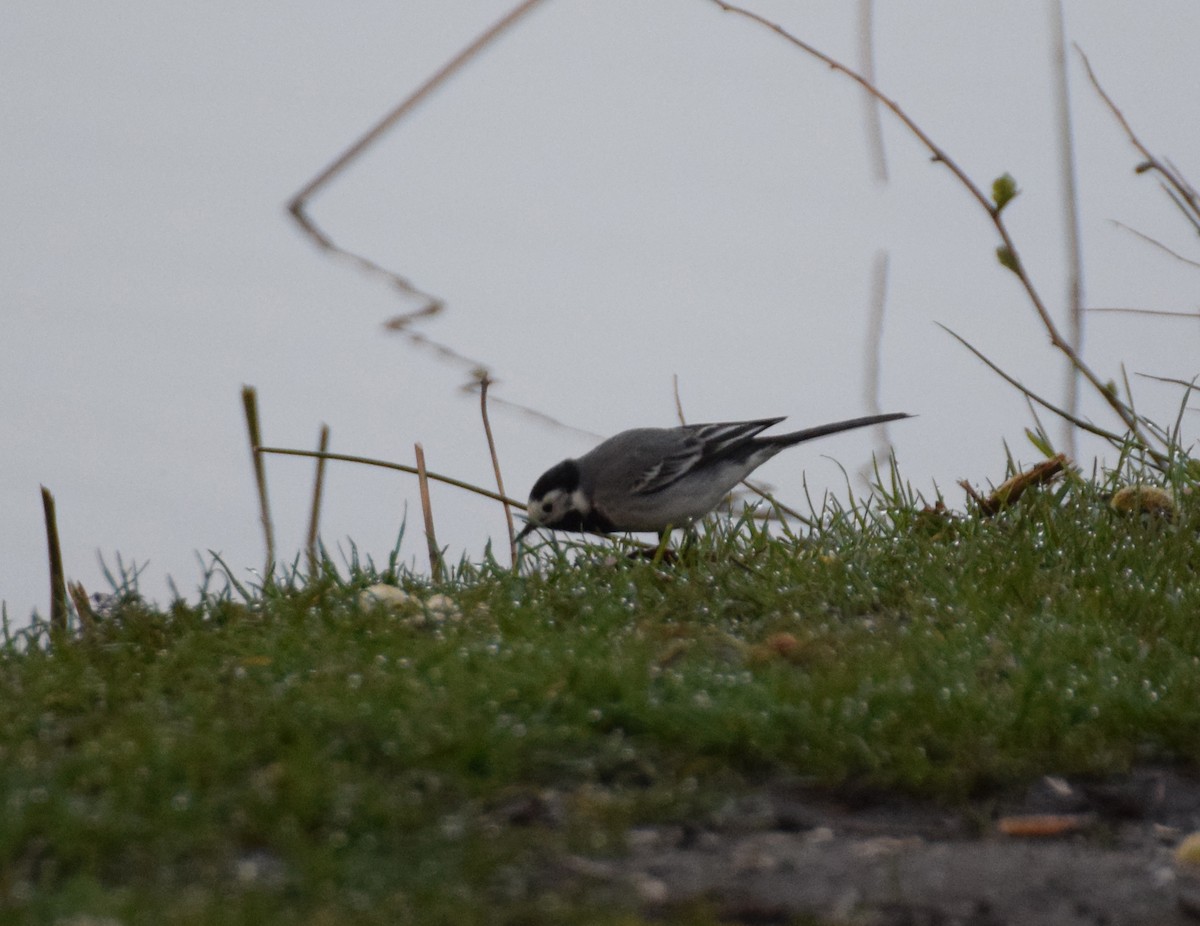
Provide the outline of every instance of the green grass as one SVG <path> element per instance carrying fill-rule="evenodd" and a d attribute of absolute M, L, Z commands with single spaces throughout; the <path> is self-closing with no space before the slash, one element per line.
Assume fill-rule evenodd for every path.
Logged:
<path fill-rule="evenodd" d="M 494 563 L 463 564 L 436 590 L 418 576 L 358 564 L 240 596 L 234 588 L 160 611 L 132 595 L 87 638 L 50 642 L 43 627 L 8 641 L 0 674 L 0 913 L 5 921 L 39 923 L 84 914 L 125 923 L 638 923 L 636 904 L 558 877 L 555 864 L 566 852 L 598 856 L 620 852 L 630 824 L 704 818 L 735 795 L 780 775 L 839 788 L 893 789 L 953 803 L 1046 774 L 1109 774 L 1149 761 L 1200 765 L 1200 511 L 1187 493 L 1176 520 L 1117 516 L 1107 505 L 1115 477 L 1034 491 L 995 519 L 938 515 L 898 490 L 880 508 L 827 509 L 822 528 L 794 539 L 774 539 L 749 521 L 715 527 L 673 565 L 627 560 L 606 547 L 544 549 L 520 578 Z M 426 598 L 435 591 L 453 597 L 462 618 L 437 622 L 418 611 L 361 604 L 360 590 L 385 577 Z M 702 911 L 689 911 L 677 922 L 710 922 Z"/>

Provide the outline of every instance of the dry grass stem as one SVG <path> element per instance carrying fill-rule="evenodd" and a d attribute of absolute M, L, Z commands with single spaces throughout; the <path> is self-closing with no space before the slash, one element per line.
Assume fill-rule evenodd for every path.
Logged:
<path fill-rule="evenodd" d="M 263 575 L 269 579 L 273 571 L 275 560 L 275 543 L 268 496 L 265 468 L 262 458 L 261 443 L 261 433 L 256 390 L 253 386 L 244 386 L 242 390 L 243 407 L 247 425 L 252 461 L 260 505 L 260 517 L 263 528 L 266 548 L 266 567 Z"/>
<path fill-rule="evenodd" d="M 1195 378 L 1191 381 L 1142 373 L 1135 372 L 1135 376 L 1169 384 L 1173 384 L 1183 386 L 1190 392 L 1197 389 L 1197 381 L 1200 377 Z"/>
<path fill-rule="evenodd" d="M 1200 269 L 1200 261 L 1182 255 L 1157 239 L 1117 220 L 1110 220 L 1117 227 L 1143 240 L 1164 252 L 1175 259 Z"/>
<path fill-rule="evenodd" d="M 764 500 L 771 507 L 776 518 L 782 522 L 785 520 L 779 514 L 785 515 L 798 521 L 808 527 L 813 528 L 819 526 L 817 521 L 804 515 L 797 510 L 779 501 L 776 496 L 765 487 L 756 484 L 747 480 L 742 483 L 746 488 Z"/>
<path fill-rule="evenodd" d="M 1035 465 L 1015 475 L 1003 483 L 986 497 L 981 496 L 966 480 L 960 480 L 959 484 L 984 516 L 990 517 L 1015 504 L 1027 489 L 1033 486 L 1046 484 L 1057 478 L 1067 466 L 1067 456 L 1060 454 L 1053 458 Z"/>
<path fill-rule="evenodd" d="M 500 496 L 506 496 L 500 464 L 488 415 L 487 402 L 488 390 L 491 380 L 484 370 L 479 379 L 481 415 L 497 485 L 497 489 Z M 510 547 L 511 563 L 514 570 L 518 569 L 518 557 L 515 531 L 511 508 L 508 504 L 503 504 Z"/>
<path fill-rule="evenodd" d="M 415 475 L 420 475 L 418 468 L 389 461 L 345 454 L 263 446 L 259 448 L 259 453 L 317 458 L 367 465 L 390 469 Z M 522 507 L 524 503 L 492 491 L 454 478 L 430 471 L 426 471 L 425 478 L 468 491 L 511 506 Z"/>
<path fill-rule="evenodd" d="M 1122 437 L 1116 433 L 1108 431 L 1057 406 L 1035 393 L 1013 377 L 1005 372 L 980 351 L 951 329 L 938 323 L 939 326 L 958 341 L 998 375 L 1032 401 L 1061 417 L 1069 421 L 1077 427 L 1119 446 L 1123 443 Z M 1156 459 L 1161 463 L 1166 463 L 1166 457 L 1148 448 L 1147 453 L 1156 454 Z"/>
<path fill-rule="evenodd" d="M 417 464 L 420 497 L 432 578 L 435 583 L 440 583 L 443 579 L 442 558 L 436 538 L 429 489 L 429 480 L 425 466 L 425 459 L 422 445 L 418 443 L 414 445 Z"/>
<path fill-rule="evenodd" d="M 71 601 L 79 617 L 80 625 L 85 636 L 89 635 L 95 630 L 96 616 L 84 586 L 77 582 L 68 582 L 67 588 Z"/>
<path fill-rule="evenodd" d="M 52 633 L 65 634 L 68 627 L 68 601 L 59 536 L 58 532 L 54 497 L 46 487 L 42 485 L 41 492 L 47 538 L 48 557 L 50 581 L 50 626 Z"/>
<path fill-rule="evenodd" d="M 323 491 L 326 457 L 317 456 L 313 496 L 306 542 L 306 547 L 309 577 L 315 577 L 319 566 L 318 547 L 319 525 L 320 511 Z M 323 454 L 328 450 L 329 438 L 329 427 L 323 424 L 320 431 L 318 453 Z"/>
<path fill-rule="evenodd" d="M 1090 313 L 1119 313 L 1174 318 L 1200 319 L 1200 312 L 1193 312 L 1149 309 L 1130 307 L 1092 307 L 1085 310 Z"/>

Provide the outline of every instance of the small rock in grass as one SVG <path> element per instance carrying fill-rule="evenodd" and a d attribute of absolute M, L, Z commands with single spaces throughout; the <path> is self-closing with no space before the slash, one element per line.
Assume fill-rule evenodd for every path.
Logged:
<path fill-rule="evenodd" d="M 457 603 L 449 596 L 439 593 L 435 593 L 424 602 L 425 610 L 429 620 L 435 623 L 453 622 L 461 619 L 462 613 Z"/>
<path fill-rule="evenodd" d="M 1177 505 L 1171 493 L 1160 487 L 1144 484 L 1133 484 L 1122 488 L 1115 493 L 1110 502 L 1110 507 L 1117 513 L 1128 516 L 1137 515 L 1157 516 L 1167 520 L 1173 520 L 1177 509 Z"/>
<path fill-rule="evenodd" d="M 368 608 L 379 603 L 395 608 L 399 608 L 408 604 L 413 598 L 401 588 L 387 584 L 379 583 L 370 586 L 362 591 L 358 596 L 358 600 L 361 607 Z"/>

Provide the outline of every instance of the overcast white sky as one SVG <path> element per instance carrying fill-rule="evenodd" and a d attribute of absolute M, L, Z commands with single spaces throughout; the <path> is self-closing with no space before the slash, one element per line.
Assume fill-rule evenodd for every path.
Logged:
<path fill-rule="evenodd" d="M 948 324 L 1039 390 L 1060 395 L 1061 369 L 1012 275 L 998 266 L 987 218 L 893 119 L 883 122 L 891 182 L 871 178 L 859 93 L 852 84 L 760 28 L 702 0 L 545 0 L 544 4 L 313 201 L 311 215 L 335 238 L 444 298 L 450 308 L 420 331 L 491 367 L 498 395 L 597 434 L 674 421 L 673 373 L 692 421 L 788 415 L 795 427 L 864 413 L 864 342 L 873 261 L 885 249 L 891 262 L 880 390 L 882 408 L 921 415 L 891 430 L 903 476 L 928 493 L 936 482 L 959 505 L 956 478 L 1001 479 L 1005 444 L 1030 461 L 1025 403 L 934 325 Z M 258 386 L 267 442 L 311 448 L 321 422 L 331 425 L 334 450 L 412 462 L 412 443 L 423 442 L 431 468 L 488 486 L 491 476 L 475 399 L 461 392 L 468 371 L 383 330 L 382 322 L 417 305 L 314 249 L 285 216 L 283 204 L 337 153 L 512 4 L 431 0 L 173 5 L 134 0 L 121 3 L 8 3 L 0 13 L 0 303 L 3 307 L 0 594 L 16 624 L 48 599 L 39 483 L 55 492 L 68 575 L 103 591 L 96 552 L 145 565 L 144 591 L 162 599 L 168 574 L 186 594 L 200 582 L 196 552 L 219 551 L 242 578 L 263 559 L 238 390 Z M 1024 191 L 1006 214 L 1031 273 L 1060 318 L 1066 292 L 1060 176 L 1053 102 L 1048 1 L 877 3 L 876 80 L 983 186 L 1007 170 Z M 1087 304 L 1197 311 L 1198 272 L 1113 225 L 1118 219 L 1195 258 L 1198 242 L 1150 178 L 1132 173 L 1138 158 L 1071 60 Z M 1081 0 L 1066 3 L 1067 28 L 1147 144 L 1197 181 L 1200 3 Z M 416 516 L 414 483 L 402 475 L 332 466 L 322 535 L 384 560 L 407 508 Z M 1086 356 L 1106 378 L 1127 369 L 1187 378 L 1197 374 L 1197 323 L 1096 313 L 1087 320 Z M 589 439 L 495 406 L 492 416 L 510 493 L 521 497 L 546 466 L 589 448 Z M 796 501 L 804 472 L 817 492 L 855 471 L 871 453 L 870 436 L 857 433 L 781 455 L 759 474 Z M 856 3 L 746 2 L 852 65 L 858 48 Z M 447 489 L 433 495 L 441 542 L 474 558 L 504 531 L 499 509 Z M 312 475 L 309 461 L 273 459 L 268 468 L 281 548 L 291 554 L 302 541 Z M 1140 382 L 1143 409 L 1173 418 L 1179 391 Z M 403 552 L 422 561 L 417 516 Z"/>

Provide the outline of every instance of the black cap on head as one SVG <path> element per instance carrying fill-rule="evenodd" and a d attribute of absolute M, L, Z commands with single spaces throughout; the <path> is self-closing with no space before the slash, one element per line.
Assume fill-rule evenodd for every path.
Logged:
<path fill-rule="evenodd" d="M 530 499 L 538 499 L 542 498 L 553 489 L 559 489 L 567 493 L 574 492 L 580 485 L 580 469 L 574 460 L 569 459 L 561 462 L 544 473 L 535 483 L 530 495 Z"/>

